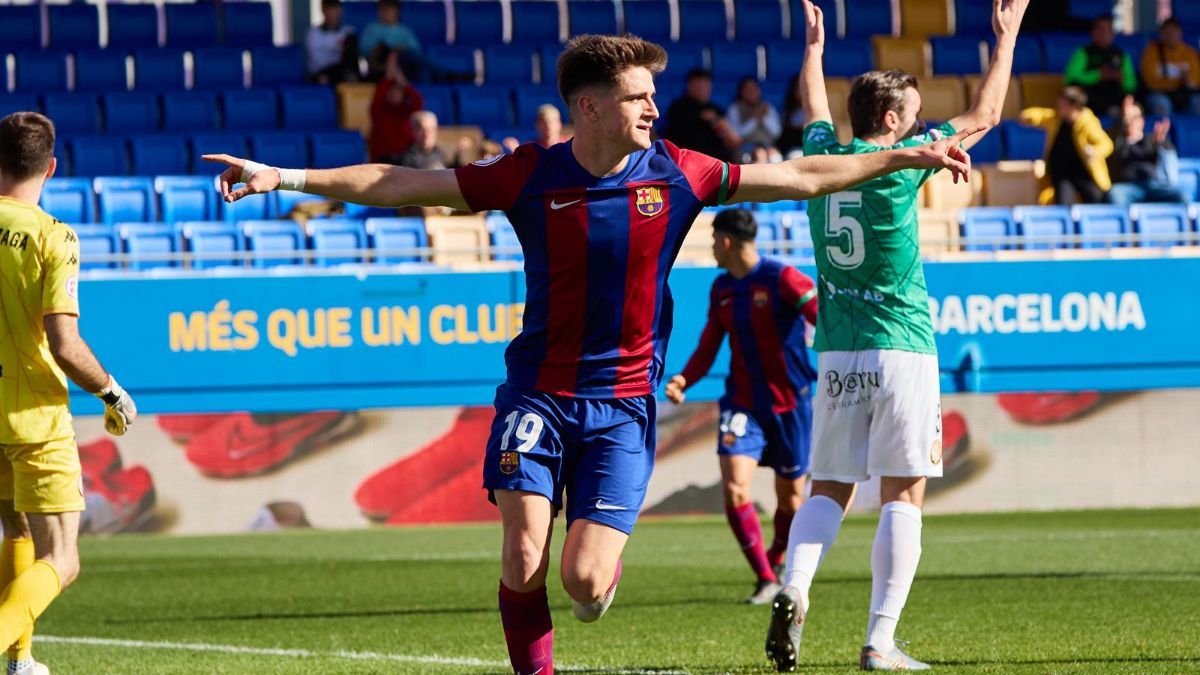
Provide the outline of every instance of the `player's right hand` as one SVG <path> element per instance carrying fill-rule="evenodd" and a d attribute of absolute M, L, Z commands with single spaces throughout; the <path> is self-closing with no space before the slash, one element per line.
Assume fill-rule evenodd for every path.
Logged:
<path fill-rule="evenodd" d="M 237 189 L 230 189 L 235 185 L 243 182 L 243 175 L 248 160 L 224 154 L 201 155 L 203 160 L 218 163 L 225 164 L 228 168 L 220 175 L 219 180 L 222 197 L 228 203 L 234 202 L 248 195 L 270 192 L 278 188 L 281 182 L 281 177 L 279 172 L 276 168 L 266 167 L 254 173 L 242 187 Z"/>
<path fill-rule="evenodd" d="M 686 397 L 684 391 L 687 385 L 686 379 L 681 375 L 677 374 L 671 378 L 666 386 L 665 391 L 667 397 L 672 403 L 677 404 L 683 403 Z"/>
<path fill-rule="evenodd" d="M 985 125 L 965 128 L 952 135 L 914 149 L 918 151 L 915 168 L 928 169 L 947 169 L 952 173 L 954 183 L 969 181 L 971 166 L 971 159 L 967 151 L 962 148 L 961 144 L 973 135 L 986 131 L 989 127 Z"/>
<path fill-rule="evenodd" d="M 136 405 L 131 397 L 110 374 L 110 380 L 108 386 L 94 395 L 105 403 L 104 425 L 107 432 L 115 436 L 123 436 L 133 423 L 138 414 Z"/>
<path fill-rule="evenodd" d="M 805 33 L 807 45 L 822 47 L 825 41 L 823 22 L 823 12 L 821 8 L 815 5 L 812 0 L 803 0 L 804 13 L 805 19 Z"/>

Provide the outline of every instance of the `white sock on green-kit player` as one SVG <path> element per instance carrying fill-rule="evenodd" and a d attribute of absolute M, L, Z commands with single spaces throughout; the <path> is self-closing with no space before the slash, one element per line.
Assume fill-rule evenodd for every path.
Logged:
<path fill-rule="evenodd" d="M 882 507 L 872 551 L 872 594 L 866 644 L 885 655 L 895 647 L 894 639 L 896 627 L 916 573 L 921 553 L 922 514 L 920 508 L 905 502 L 889 502 Z"/>
<path fill-rule="evenodd" d="M 844 516 L 842 508 L 834 500 L 824 496 L 817 496 L 806 500 L 794 517 L 789 532 L 787 560 L 787 570 L 783 582 L 785 586 L 795 587 L 799 592 L 800 613 L 806 613 L 809 606 L 809 590 L 817 570 L 837 536 Z"/>

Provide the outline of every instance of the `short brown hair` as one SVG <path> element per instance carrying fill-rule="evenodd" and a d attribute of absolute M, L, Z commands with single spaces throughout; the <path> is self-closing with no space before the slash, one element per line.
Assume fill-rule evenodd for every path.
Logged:
<path fill-rule="evenodd" d="M 1072 85 L 1064 88 L 1060 94 L 1060 98 L 1068 102 L 1075 108 L 1081 110 L 1088 105 L 1088 97 L 1086 92 L 1081 87 Z"/>
<path fill-rule="evenodd" d="M 44 115 L 34 112 L 17 112 L 0 119 L 0 176 L 13 181 L 20 182 L 46 173 L 54 155 L 55 139 L 55 131 L 53 123 Z"/>
<path fill-rule="evenodd" d="M 598 85 L 610 88 L 616 85 L 619 74 L 632 67 L 644 67 L 657 77 L 667 66 L 667 56 L 662 46 L 628 33 L 620 36 L 584 34 L 572 38 L 558 59 L 557 68 L 558 89 L 563 101 L 570 105 L 572 97 L 585 88 Z"/>
<path fill-rule="evenodd" d="M 894 69 L 882 71 L 872 71 L 859 76 L 853 81 L 848 102 L 848 109 L 852 126 L 853 135 L 858 138 L 867 138 L 883 132 L 883 116 L 889 111 L 900 112 L 905 100 L 905 91 L 909 88 L 917 89 L 918 85 L 916 77 L 901 70 Z"/>

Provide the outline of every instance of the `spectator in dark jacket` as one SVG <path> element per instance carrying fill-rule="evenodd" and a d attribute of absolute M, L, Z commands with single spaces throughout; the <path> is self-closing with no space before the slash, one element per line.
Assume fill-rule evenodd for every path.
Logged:
<path fill-rule="evenodd" d="M 740 153 L 740 139 L 724 118 L 721 109 L 711 102 L 712 82 L 710 73 L 701 69 L 694 69 L 687 74 L 685 94 L 671 103 L 666 115 L 667 119 L 663 137 L 680 147 L 700 152 L 725 161 L 734 161 Z"/>
<path fill-rule="evenodd" d="M 415 169 L 441 169 L 452 168 L 452 164 L 438 146 L 438 121 L 434 113 L 427 111 L 420 111 L 413 114 L 410 121 L 413 137 L 413 142 L 402 156 L 399 163 L 402 166 Z"/>
<path fill-rule="evenodd" d="M 1112 17 L 1099 17 L 1093 21 L 1091 32 L 1092 42 L 1076 50 L 1069 61 L 1064 74 L 1064 84 L 1080 86 L 1087 95 L 1090 108 L 1099 116 L 1120 114 L 1122 103 L 1127 95 L 1133 94 L 1137 88 L 1137 76 L 1131 59 L 1122 49 L 1114 44 Z"/>
<path fill-rule="evenodd" d="M 1172 157 L 1174 150 L 1168 138 L 1170 119 L 1162 119 L 1155 124 L 1151 135 L 1145 135 L 1145 120 L 1142 108 L 1135 103 L 1128 103 L 1123 119 L 1114 142 L 1114 153 L 1108 158 L 1113 184 L 1108 196 L 1110 202 L 1121 205 L 1143 202 L 1183 202 L 1182 193 L 1166 179 L 1165 165 Z"/>
<path fill-rule="evenodd" d="M 371 106 L 370 154 L 372 161 L 395 164 L 400 164 L 400 157 L 412 143 L 413 138 L 410 120 L 413 113 L 423 109 L 423 98 L 419 92 L 408 80 L 393 54 L 387 61 L 387 75 L 377 83 Z"/>

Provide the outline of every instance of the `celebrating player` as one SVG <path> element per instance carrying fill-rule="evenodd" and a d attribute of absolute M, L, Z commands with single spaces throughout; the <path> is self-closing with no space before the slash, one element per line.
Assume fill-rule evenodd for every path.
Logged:
<path fill-rule="evenodd" d="M 815 157 L 779 164 L 740 167 L 650 139 L 658 115 L 653 77 L 666 67 L 663 48 L 630 35 L 574 37 L 558 60 L 558 87 L 571 112 L 575 139 L 546 148 L 533 143 L 456 170 L 416 170 L 383 165 L 363 165 L 327 170 L 278 169 L 223 155 L 205 157 L 229 165 L 220 180 L 226 201 L 283 187 L 345 201 L 379 205 L 438 205 L 466 211 L 505 210 L 524 250 L 527 293 L 523 331 L 506 350 L 507 381 L 496 390 L 496 415 L 484 460 L 484 485 L 501 511 L 503 535 L 499 606 L 512 666 L 519 673 L 553 673 L 553 633 L 545 586 L 553 517 L 566 501 L 567 531 L 561 559 L 562 582 L 580 621 L 596 621 L 611 603 L 620 574 L 620 556 L 643 501 L 655 454 L 655 396 L 671 325 L 672 303 L 666 280 L 686 232 L 703 206 L 723 203 L 735 196 L 741 201 L 801 199 L 832 192 L 896 170 L 948 168 L 966 178 L 970 159 L 958 145 L 977 129 L 925 146 L 853 158 Z"/>
<path fill-rule="evenodd" d="M 881 513 L 872 554 L 873 587 L 867 634 L 859 665 L 865 670 L 904 670 L 929 668 L 895 646 L 894 632 L 915 574 L 920 554 L 921 509 L 927 477 L 942 476 L 939 373 L 917 233 L 916 192 L 934 171 L 921 169 L 894 173 L 810 202 L 809 211 L 822 297 L 815 346 L 820 355 L 815 405 L 811 495 L 792 523 L 785 586 L 775 600 L 765 649 L 779 671 L 795 670 L 812 577 L 836 536 L 857 484 L 873 475 L 881 477 Z M 853 82 L 848 105 L 855 139 L 848 145 L 837 144 L 826 95 L 821 64 L 824 42 L 822 10 L 805 0 L 807 51 L 801 73 L 805 111 L 804 151 L 806 155 L 870 155 L 887 148 L 902 148 L 929 142 L 962 128 L 998 124 L 1009 80 L 1016 37 L 1029 0 L 993 0 L 993 25 L 998 42 L 972 109 L 934 130 L 919 136 L 921 103 L 915 77 L 896 70 L 866 73 Z"/>
<path fill-rule="evenodd" d="M 44 116 L 22 111 L 0 119 L 0 316 L 0 452 L 0 515 L 5 533 L 0 561 L 0 584 L 6 587 L 0 599 L 0 644 L 8 645 L 8 674 L 30 675 L 49 672 L 31 657 L 32 623 L 79 573 L 77 538 L 83 503 L 81 466 L 69 412 L 66 376 L 105 402 L 105 428 L 119 436 L 137 417 L 133 400 L 100 365 L 78 330 L 78 294 L 79 243 L 72 229 L 38 208 L 43 184 L 56 170 L 54 125 Z"/>
<path fill-rule="evenodd" d="M 750 212 L 743 209 L 726 209 L 713 220 L 713 253 L 719 267 L 727 270 L 713 282 L 707 320 L 698 347 L 682 372 L 669 380 L 665 392 L 671 401 L 682 404 L 686 389 L 700 380 L 710 369 L 726 333 L 730 335 L 732 355 L 724 396 L 720 400 L 718 451 L 727 519 L 758 581 L 757 589 L 745 602 L 766 605 L 781 588 L 777 579 L 785 553 L 789 527 L 802 498 L 808 465 L 811 424 L 810 385 L 816 377 L 805 344 L 805 321 L 816 326 L 817 294 L 812 279 L 785 263 L 760 257 L 755 243 L 757 224 Z M 757 465 L 774 468 L 777 508 L 774 517 L 774 539 L 769 551 L 764 550 L 761 526 L 748 491 Z"/>

